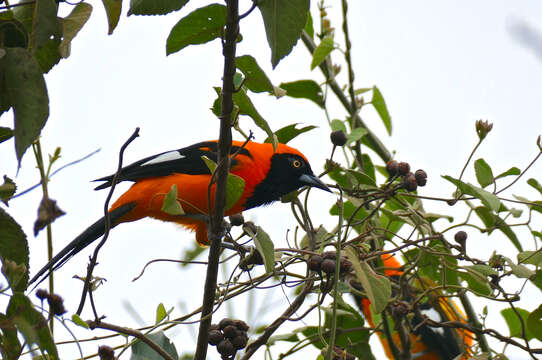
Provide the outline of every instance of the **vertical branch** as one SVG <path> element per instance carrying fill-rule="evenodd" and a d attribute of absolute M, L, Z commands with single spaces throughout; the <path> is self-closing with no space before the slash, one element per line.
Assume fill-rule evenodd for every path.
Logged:
<path fill-rule="evenodd" d="M 234 105 L 232 97 L 234 90 L 233 78 L 236 70 L 235 63 L 236 43 L 239 32 L 239 17 L 238 0 L 226 0 L 227 8 L 226 26 L 223 43 L 224 66 L 222 92 L 222 105 L 220 121 L 220 130 L 218 146 L 218 165 L 216 171 L 216 182 L 214 208 L 210 218 L 210 223 L 208 229 L 208 235 L 210 246 L 202 307 L 202 311 L 195 356 L 194 360 L 202 360 L 206 359 L 208 343 L 208 334 L 212 319 L 212 312 L 214 303 L 219 261 L 221 239 L 223 234 L 223 219 L 225 208 L 226 182 L 229 171 L 229 157 L 232 139 L 231 128 L 232 122 L 231 118 Z"/>

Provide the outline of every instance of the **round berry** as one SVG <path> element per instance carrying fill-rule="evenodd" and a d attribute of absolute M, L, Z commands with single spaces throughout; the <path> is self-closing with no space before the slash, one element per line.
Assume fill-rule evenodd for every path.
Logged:
<path fill-rule="evenodd" d="M 337 256 L 335 251 L 327 251 L 322 253 L 322 258 L 325 259 L 330 259 L 335 260 Z"/>
<path fill-rule="evenodd" d="M 398 171 L 399 175 L 403 176 L 407 175 L 410 171 L 410 165 L 406 162 L 399 162 L 398 165 Z"/>
<path fill-rule="evenodd" d="M 48 298 L 49 294 L 47 290 L 43 289 L 38 289 L 36 292 L 36 296 L 41 300 Z"/>
<path fill-rule="evenodd" d="M 219 344 L 224 338 L 224 334 L 219 330 L 210 330 L 209 333 L 209 341 L 208 339 L 209 344 L 215 346 Z"/>
<path fill-rule="evenodd" d="M 322 261 L 322 265 L 321 267 L 323 272 L 324 272 L 327 274 L 331 274 L 335 272 L 336 268 L 336 261 L 332 259 L 325 259 Z"/>
<path fill-rule="evenodd" d="M 221 355 L 226 356 L 233 356 L 236 352 L 236 350 L 230 340 L 226 339 L 223 339 L 217 346 L 217 350 Z"/>
<path fill-rule="evenodd" d="M 234 214 L 229 217 L 229 220 L 232 226 L 240 226 L 244 224 L 244 218 L 242 214 Z"/>
<path fill-rule="evenodd" d="M 462 245 L 465 244 L 465 243 L 467 239 L 467 233 L 464 231 L 459 231 L 455 234 L 454 238 L 456 242 Z"/>
<path fill-rule="evenodd" d="M 63 302 L 63 298 L 58 295 L 54 294 L 50 294 L 47 299 L 50 306 L 51 312 L 55 315 L 59 316 L 67 312 L 67 311 L 64 307 Z"/>
<path fill-rule="evenodd" d="M 398 163 L 396 160 L 392 160 L 386 163 L 386 169 L 390 177 L 396 176 L 398 173 L 399 172 L 398 167 Z"/>
<path fill-rule="evenodd" d="M 345 145 L 347 141 L 347 137 L 343 130 L 336 130 L 338 131 L 334 131 L 330 134 L 330 138 L 333 145 L 337 146 L 341 146 L 341 147 Z"/>
<path fill-rule="evenodd" d="M 110 347 L 106 345 L 100 345 L 98 349 L 98 355 L 100 360 L 114 360 L 114 350 Z"/>
<path fill-rule="evenodd" d="M 418 169 L 414 174 L 416 179 L 417 185 L 420 186 L 425 186 L 427 182 L 427 175 L 425 171 L 421 169 Z"/>
<path fill-rule="evenodd" d="M 248 337 L 244 334 L 242 334 L 236 337 L 231 340 L 232 345 L 238 350 L 245 348 L 248 342 Z"/>
<path fill-rule="evenodd" d="M 320 271 L 321 269 L 321 265 L 323 260 L 322 256 L 318 255 L 312 255 L 308 262 L 308 266 L 310 270 L 315 271 Z"/>
<path fill-rule="evenodd" d="M 228 325 L 234 325 L 234 320 L 233 320 L 229 318 L 224 318 L 219 322 L 218 326 L 220 330 L 224 330 Z"/>
<path fill-rule="evenodd" d="M 340 263 L 340 272 L 342 273 L 346 273 L 350 271 L 352 267 L 352 263 L 347 259 L 345 258 L 341 258 Z"/>
<path fill-rule="evenodd" d="M 417 182 L 415 177 L 414 174 L 410 173 L 409 173 L 403 177 L 402 184 L 404 188 L 405 189 L 409 192 L 412 192 L 416 190 L 417 188 Z"/>
<path fill-rule="evenodd" d="M 224 336 L 229 339 L 232 339 L 240 334 L 240 332 L 234 324 L 226 326 L 223 330 Z"/>
<path fill-rule="evenodd" d="M 238 330 L 243 331 L 241 332 L 246 332 L 250 328 L 248 324 L 241 320 L 234 320 L 234 326 L 236 326 Z"/>

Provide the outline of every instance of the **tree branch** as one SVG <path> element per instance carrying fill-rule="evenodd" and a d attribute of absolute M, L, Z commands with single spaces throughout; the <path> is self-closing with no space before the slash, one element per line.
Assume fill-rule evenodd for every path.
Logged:
<path fill-rule="evenodd" d="M 213 211 L 208 229 L 208 236 L 210 243 L 207 271 L 202 306 L 202 311 L 195 356 L 194 360 L 205 360 L 208 346 L 208 334 L 211 323 L 217 279 L 221 241 L 223 234 L 223 220 L 225 209 L 226 182 L 230 165 L 229 157 L 232 139 L 231 128 L 231 117 L 234 106 L 232 97 L 234 90 L 233 78 L 236 70 L 235 61 L 237 37 L 239 33 L 239 15 L 238 0 L 227 0 L 226 26 L 223 44 L 224 66 L 222 92 L 222 106 L 220 120 L 220 130 L 217 159 L 215 198 Z"/>

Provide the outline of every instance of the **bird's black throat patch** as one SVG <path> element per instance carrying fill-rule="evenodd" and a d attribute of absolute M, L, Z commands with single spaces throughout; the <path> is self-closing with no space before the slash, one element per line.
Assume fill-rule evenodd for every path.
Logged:
<path fill-rule="evenodd" d="M 304 174 L 313 175 L 310 165 L 300 155 L 283 153 L 281 154 L 274 154 L 271 159 L 271 164 L 269 172 L 263 181 L 256 186 L 252 194 L 247 200 L 244 207 L 247 209 L 270 203 L 279 200 L 282 196 L 287 194 L 292 191 L 296 190 L 305 185 L 299 178 Z M 298 167 L 293 166 L 292 163 L 302 164 Z"/>

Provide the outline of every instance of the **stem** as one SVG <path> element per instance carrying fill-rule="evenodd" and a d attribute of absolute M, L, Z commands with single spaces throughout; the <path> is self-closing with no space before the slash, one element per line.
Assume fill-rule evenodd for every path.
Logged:
<path fill-rule="evenodd" d="M 233 79 L 236 68 L 235 64 L 236 42 L 239 31 L 239 13 L 238 0 L 226 0 L 227 9 L 226 26 L 223 44 L 224 64 L 222 92 L 222 106 L 220 120 L 220 132 L 218 144 L 215 197 L 214 210 L 208 209 L 213 212 L 208 229 L 208 236 L 210 243 L 210 247 L 202 307 L 201 319 L 198 334 L 197 345 L 194 360 L 206 360 L 209 328 L 211 324 L 217 280 L 221 240 L 223 233 L 223 220 L 225 208 L 226 182 L 230 167 L 229 158 L 232 140 L 231 127 L 232 123 L 231 118 L 234 107 L 232 95 L 235 89 Z"/>
<path fill-rule="evenodd" d="M 38 140 L 33 144 L 33 148 L 36 160 L 40 175 L 42 189 L 43 195 L 42 204 L 49 199 L 48 190 L 48 179 L 46 175 L 40 141 Z M 53 257 L 52 230 L 51 226 L 49 223 L 46 227 L 47 235 L 47 243 L 48 261 L 50 261 Z M 51 268 L 49 279 L 49 293 L 52 294 L 54 293 L 54 281 L 53 272 Z M 54 333 L 54 317 L 51 316 L 49 319 L 49 326 L 52 336 Z M 52 314 L 52 310 L 50 306 L 49 311 Z"/>

